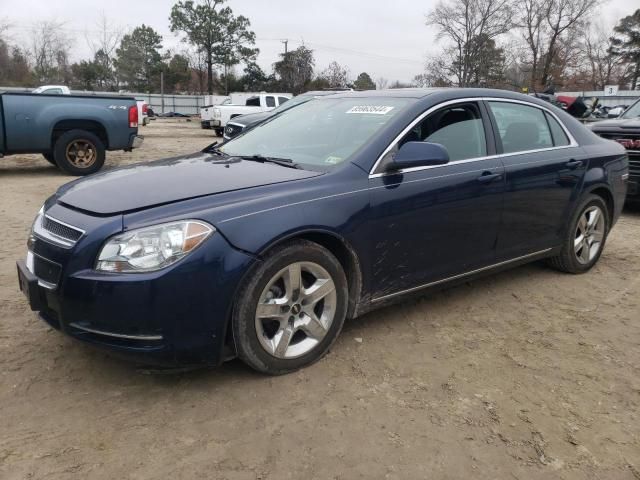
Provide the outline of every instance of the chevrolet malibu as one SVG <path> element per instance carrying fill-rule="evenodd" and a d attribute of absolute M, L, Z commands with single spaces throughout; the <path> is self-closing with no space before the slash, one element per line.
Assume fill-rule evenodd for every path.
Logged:
<path fill-rule="evenodd" d="M 64 185 L 46 201 L 34 221 L 26 258 L 17 263 L 20 288 L 44 321 L 74 338 L 131 357 L 140 363 L 171 366 L 219 363 L 236 356 L 261 373 L 280 374 L 293 371 L 320 359 L 337 339 L 345 320 L 410 296 L 543 258 L 558 270 L 575 274 L 589 271 L 600 258 L 609 232 L 621 213 L 627 188 L 628 162 L 624 147 L 596 136 L 564 112 L 540 100 L 514 93 L 484 89 L 408 90 L 350 92 L 313 100 L 272 119 L 224 144 L 194 154 L 112 170 Z"/>

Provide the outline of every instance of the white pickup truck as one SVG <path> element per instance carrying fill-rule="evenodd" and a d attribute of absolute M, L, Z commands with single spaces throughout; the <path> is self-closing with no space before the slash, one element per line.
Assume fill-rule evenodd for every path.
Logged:
<path fill-rule="evenodd" d="M 270 111 L 292 98 L 292 94 L 286 93 L 261 93 L 247 99 L 244 105 L 238 105 L 226 102 L 220 105 L 209 106 L 201 108 L 201 125 L 203 129 L 214 129 L 217 136 L 222 136 L 227 122 L 233 118 L 245 114 Z"/>

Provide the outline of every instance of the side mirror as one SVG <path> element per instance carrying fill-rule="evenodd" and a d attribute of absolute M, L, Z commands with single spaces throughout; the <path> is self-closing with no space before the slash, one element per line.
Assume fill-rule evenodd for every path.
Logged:
<path fill-rule="evenodd" d="M 426 142 L 408 142 L 401 146 L 401 147 L 392 160 L 387 166 L 386 171 L 393 171 L 416 167 L 442 165 L 449 163 L 450 160 L 448 152 L 445 147 L 439 144 Z"/>

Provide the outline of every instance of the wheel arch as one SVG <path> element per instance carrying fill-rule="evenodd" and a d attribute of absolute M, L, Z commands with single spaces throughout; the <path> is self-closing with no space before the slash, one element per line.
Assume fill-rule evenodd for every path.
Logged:
<path fill-rule="evenodd" d="M 358 316 L 360 302 L 362 295 L 363 277 L 361 263 L 357 252 L 345 238 L 334 232 L 322 229 L 306 229 L 290 233 L 277 239 L 263 247 L 258 253 L 258 257 L 262 258 L 269 253 L 270 250 L 284 243 L 297 239 L 310 241 L 318 244 L 330 251 L 339 261 L 346 275 L 349 289 L 349 293 L 347 314 L 347 318 L 353 318 Z"/>
<path fill-rule="evenodd" d="M 611 190 L 608 185 L 604 184 L 596 184 L 590 186 L 584 190 L 583 194 L 585 195 L 590 194 L 598 196 L 603 199 L 607 207 L 607 212 L 609 216 L 609 228 L 611 228 L 611 223 L 613 222 L 615 214 L 615 202 L 613 194 Z"/>
<path fill-rule="evenodd" d="M 107 130 L 103 124 L 97 120 L 79 119 L 65 119 L 57 122 L 53 127 L 51 134 L 51 148 L 53 149 L 58 138 L 66 132 L 73 130 L 83 130 L 94 134 L 103 142 L 105 149 L 109 149 L 109 139 Z"/>

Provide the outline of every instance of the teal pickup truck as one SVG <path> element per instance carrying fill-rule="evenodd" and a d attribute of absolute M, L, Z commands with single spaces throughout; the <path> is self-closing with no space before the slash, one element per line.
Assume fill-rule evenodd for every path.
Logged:
<path fill-rule="evenodd" d="M 99 170 L 104 165 L 106 151 L 119 150 L 129 151 L 140 146 L 143 138 L 138 135 L 138 110 L 135 98 L 118 96 L 98 96 L 58 95 L 6 92 L 0 94 L 0 156 L 29 153 L 40 153 L 47 160 L 69 174 L 79 176 L 91 174 Z"/>

